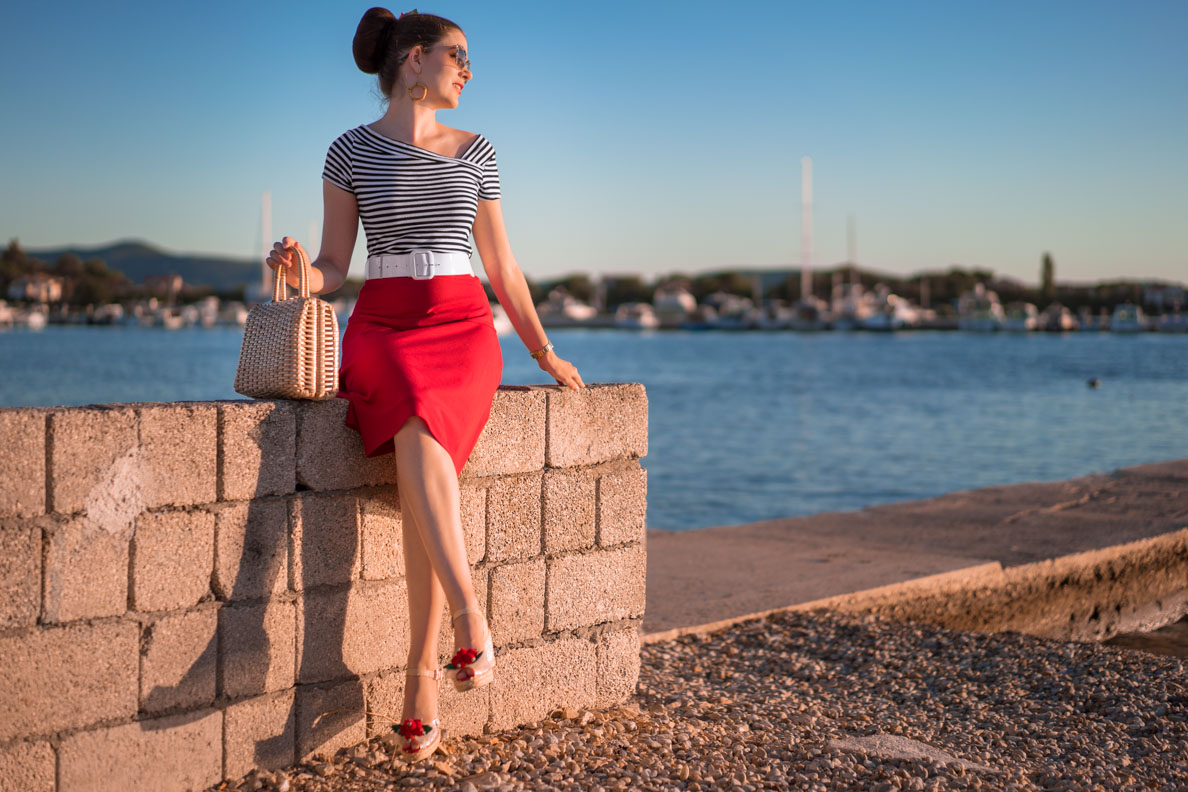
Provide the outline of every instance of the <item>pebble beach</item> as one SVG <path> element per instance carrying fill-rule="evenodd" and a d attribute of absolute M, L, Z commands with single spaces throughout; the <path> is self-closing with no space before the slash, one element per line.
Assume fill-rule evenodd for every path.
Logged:
<path fill-rule="evenodd" d="M 848 616 L 819 612 L 778 612 L 709 634 L 693 634 L 642 646 L 638 689 L 623 705 L 607 710 L 558 709 L 544 720 L 501 733 L 452 738 L 448 733 L 433 758 L 411 767 L 393 759 L 386 737 L 340 751 L 332 760 L 249 774 L 210 790 L 277 790 L 281 792 L 347 792 L 412 788 L 474 792 L 481 790 L 787 790 L 1188 790 L 1188 669 L 1184 658 L 1098 644 L 1054 641 L 1020 634 L 962 632 L 874 616 Z"/>

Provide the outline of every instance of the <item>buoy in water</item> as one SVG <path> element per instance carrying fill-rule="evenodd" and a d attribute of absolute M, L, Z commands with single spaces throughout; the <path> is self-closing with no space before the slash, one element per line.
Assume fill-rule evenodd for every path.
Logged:
<path fill-rule="evenodd" d="M 1097 378 L 1090 378 L 1087 383 L 1088 387 L 1093 388 L 1100 388 L 1100 380 Z"/>

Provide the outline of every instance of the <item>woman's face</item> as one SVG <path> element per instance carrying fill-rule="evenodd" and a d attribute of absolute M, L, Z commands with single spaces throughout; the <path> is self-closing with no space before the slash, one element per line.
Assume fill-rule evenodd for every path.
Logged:
<path fill-rule="evenodd" d="M 424 99 L 439 107 L 453 108 L 458 106 L 459 98 L 464 87 L 472 76 L 468 66 L 464 68 L 457 63 L 459 54 L 465 63 L 467 40 L 462 31 L 454 29 L 439 41 L 422 52 L 420 60 L 422 68 L 418 81 L 427 86 L 428 94 Z"/>

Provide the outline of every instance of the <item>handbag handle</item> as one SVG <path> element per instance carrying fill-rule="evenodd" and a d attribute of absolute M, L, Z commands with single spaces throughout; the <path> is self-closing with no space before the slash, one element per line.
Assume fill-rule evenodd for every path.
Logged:
<path fill-rule="evenodd" d="M 309 270 L 311 265 L 303 250 L 295 246 L 290 246 L 285 249 L 290 250 L 297 254 L 300 262 L 298 296 L 302 298 L 310 297 L 308 280 Z M 287 282 L 279 265 L 275 269 L 273 301 L 277 302 L 290 299 L 288 295 Z"/>

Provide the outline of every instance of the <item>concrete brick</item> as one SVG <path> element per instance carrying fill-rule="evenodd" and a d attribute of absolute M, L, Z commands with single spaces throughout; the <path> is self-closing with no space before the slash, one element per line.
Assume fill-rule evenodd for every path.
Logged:
<path fill-rule="evenodd" d="M 443 610 L 438 637 L 438 650 L 439 662 L 443 665 L 448 662 L 456 652 L 454 645 L 454 635 L 452 615 L 447 604 Z M 488 595 L 490 568 L 486 567 L 471 567 L 470 572 L 471 584 L 478 602 L 478 606 L 490 623 L 489 599 Z M 489 623 L 493 642 L 498 645 L 499 638 L 495 627 Z M 399 659 L 399 665 L 404 665 L 407 659 L 407 654 Z"/>
<path fill-rule="evenodd" d="M 644 457 L 647 453 L 647 397 L 643 385 L 638 383 L 595 383 L 575 392 L 557 385 L 541 386 L 548 390 L 548 447 L 546 451 L 546 465 L 550 467 L 568 467 L 593 464 L 618 458 Z"/>
<path fill-rule="evenodd" d="M 502 730 L 545 718 L 553 709 L 566 706 L 578 708 L 591 706 L 596 698 L 595 681 L 596 654 L 594 644 L 585 639 L 564 638 L 542 645 L 512 649 L 498 655 L 498 679 L 490 685 L 491 709 L 490 726 L 492 730 Z"/>
<path fill-rule="evenodd" d="M 223 600 L 257 599 L 284 593 L 288 588 L 289 504 L 285 498 L 262 498 L 257 500 L 220 505 L 212 508 L 215 518 L 215 553 L 212 585 L 216 596 Z"/>
<path fill-rule="evenodd" d="M 396 483 L 396 469 L 394 455 L 389 454 L 370 458 L 365 457 L 360 434 L 344 425 L 348 403 L 344 397 L 323 401 L 303 401 L 293 404 L 297 414 L 297 479 L 299 484 L 313 490 L 336 490 Z"/>
<path fill-rule="evenodd" d="M 35 623 L 41 610 L 42 560 L 42 527 L 48 520 L 12 520 L 0 520 L 0 629 L 30 626 Z"/>
<path fill-rule="evenodd" d="M 298 591 L 321 585 L 347 582 L 358 578 L 360 573 L 358 497 L 350 493 L 304 493 L 290 500 L 291 543 L 290 548 L 290 586 Z"/>
<path fill-rule="evenodd" d="M 171 613 L 151 620 L 143 625 L 141 637 L 140 710 L 154 714 L 175 707 L 197 708 L 213 706 L 216 694 L 216 673 L 217 651 L 216 631 L 218 619 L 217 609 L 208 607 L 199 610 Z"/>
<path fill-rule="evenodd" d="M 296 491 L 296 416 L 291 403 L 284 401 L 245 400 L 223 402 L 218 405 L 218 500 L 242 500 L 271 495 L 285 495 Z"/>
<path fill-rule="evenodd" d="M 543 475 L 543 528 L 545 552 L 550 554 L 593 547 L 595 539 L 596 473 L 584 469 L 549 469 Z"/>
<path fill-rule="evenodd" d="M 351 586 L 325 587 L 302 592 L 298 600 L 297 637 L 298 683 L 313 683 L 334 680 L 393 667 L 404 662 L 409 646 L 406 588 L 404 582 L 392 581 L 354 582 Z"/>
<path fill-rule="evenodd" d="M 443 738 L 481 735 L 488 719 L 489 705 L 489 693 L 493 685 L 459 693 L 443 676 L 439 689 L 438 712 L 442 722 Z M 404 669 L 377 674 L 366 683 L 367 708 L 371 714 L 368 719 L 367 734 L 369 739 L 378 738 L 392 745 L 401 719 L 406 678 Z"/>
<path fill-rule="evenodd" d="M 646 556 L 643 546 L 635 545 L 548 560 L 546 629 L 551 632 L 624 619 L 642 617 L 645 609 Z"/>
<path fill-rule="evenodd" d="M 401 719 L 405 681 L 404 671 L 386 671 L 367 679 L 364 685 L 364 695 L 368 714 L 366 727 L 367 739 L 382 738 L 385 743 L 392 744 L 394 729 L 398 729 Z M 440 687 L 439 704 L 440 709 L 440 694 L 444 694 L 447 686 L 443 677 Z"/>
<path fill-rule="evenodd" d="M 105 491 L 117 480 L 122 480 L 127 490 L 135 493 L 135 499 L 140 500 L 140 480 L 137 417 L 132 409 L 109 407 L 66 408 L 51 413 L 48 418 L 47 438 L 50 445 L 50 469 L 47 475 L 51 510 L 67 515 L 83 510 L 94 490 Z"/>
<path fill-rule="evenodd" d="M 499 563 L 538 556 L 542 552 L 541 509 L 541 473 L 501 477 L 493 481 L 488 489 L 487 525 L 488 529 L 486 559 L 489 563 Z"/>
<path fill-rule="evenodd" d="M 228 605 L 219 610 L 219 645 L 222 656 L 222 675 L 218 687 L 219 694 L 232 698 L 258 695 L 290 688 L 295 682 L 297 618 L 296 602 L 272 601 L 265 603 Z"/>
<path fill-rule="evenodd" d="M 145 504 L 149 507 L 197 505 L 211 503 L 217 499 L 217 436 L 218 410 L 215 404 L 207 402 L 177 402 L 141 406 L 137 410 L 140 426 Z"/>
<path fill-rule="evenodd" d="M 120 615 L 127 611 L 130 532 L 109 533 L 85 517 L 77 517 L 47 526 L 46 570 L 44 585 L 44 617 L 47 622 L 65 622 L 81 619 Z"/>
<path fill-rule="evenodd" d="M 403 544 L 402 514 L 398 495 L 394 487 L 386 487 L 359 496 L 359 519 L 361 550 L 361 578 L 369 580 L 384 580 L 402 577 L 405 572 Z"/>
<path fill-rule="evenodd" d="M 207 788 L 221 779 L 221 740 L 223 713 L 219 709 L 167 716 L 73 734 L 63 738 L 60 750 L 61 789 L 81 792 L 119 790 L 153 790 L 157 792 L 178 792 Z"/>
<path fill-rule="evenodd" d="M 604 473 L 597 478 L 597 510 L 598 542 L 600 546 L 607 547 L 630 543 L 643 542 L 645 533 L 646 511 L 646 468 L 633 467 L 623 470 Z"/>
<path fill-rule="evenodd" d="M 474 477 L 538 471 L 544 467 L 546 406 L 545 393 L 539 386 L 521 386 L 501 385 L 494 395 L 489 419 L 479 437 L 460 475 L 460 479 Z"/>
<path fill-rule="evenodd" d="M 296 720 L 295 691 L 290 689 L 278 693 L 255 697 L 229 705 L 225 711 L 223 742 L 224 761 L 223 778 L 232 780 L 240 778 L 255 768 L 280 769 L 295 763 L 296 739 Z"/>
<path fill-rule="evenodd" d="M 350 679 L 324 688 L 320 686 L 300 685 L 296 690 L 297 757 L 299 762 L 306 762 L 319 758 L 330 758 L 340 748 L 354 745 L 366 739 L 366 724 L 363 681 L 356 679 Z"/>
<path fill-rule="evenodd" d="M 0 436 L 5 440 L 0 446 L 0 477 L 5 482 L 0 491 L 0 517 L 28 517 L 45 514 L 46 496 L 45 488 L 46 480 L 45 449 L 48 411 L 44 408 L 0 408 Z"/>
<path fill-rule="evenodd" d="M 597 638 L 597 678 L 595 707 L 612 707 L 625 701 L 634 693 L 638 682 L 640 667 L 640 623 L 632 622 L 630 628 L 604 633 Z"/>
<path fill-rule="evenodd" d="M 189 511 L 144 512 L 137 520 L 131 558 L 133 607 L 140 611 L 171 610 L 191 607 L 209 595 L 214 562 L 214 515 L 207 510 L 196 509 Z"/>
<path fill-rule="evenodd" d="M 487 485 L 470 481 L 460 482 L 460 511 L 468 561 L 472 565 L 485 561 L 486 538 Z"/>
<path fill-rule="evenodd" d="M 0 747 L 0 792 L 56 792 L 56 782 L 55 756 L 53 748 L 46 740 L 20 742 L 4 747 Z"/>
<path fill-rule="evenodd" d="M 494 681 L 485 687 L 469 691 L 459 692 L 443 677 L 440 689 L 438 706 L 443 728 L 443 737 L 474 736 L 482 734 L 489 717 L 490 703 L 489 705 L 490 692 L 496 683 Z M 400 711 L 397 707 L 396 714 Z"/>
<path fill-rule="evenodd" d="M 491 601 L 491 628 L 493 643 L 498 647 L 541 636 L 544 630 L 545 560 L 541 558 L 523 562 L 502 565 L 490 569 Z"/>
<path fill-rule="evenodd" d="M 135 716 L 138 703 L 138 626 L 130 622 L 108 622 L 95 624 L 76 624 L 51 628 L 37 628 L 0 636 L 0 702 L 4 702 L 5 712 L 0 721 L 0 742 L 16 737 L 46 735 L 65 729 L 86 727 L 101 720 Z"/>

